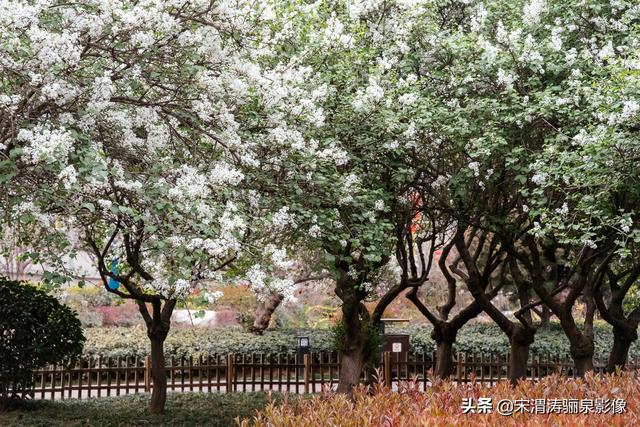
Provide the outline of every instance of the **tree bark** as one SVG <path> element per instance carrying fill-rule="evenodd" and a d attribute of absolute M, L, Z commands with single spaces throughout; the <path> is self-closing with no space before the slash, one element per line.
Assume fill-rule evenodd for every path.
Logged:
<path fill-rule="evenodd" d="M 434 375 L 438 378 L 445 379 L 449 378 L 454 369 L 453 352 L 452 345 L 453 347 L 453 342 L 445 340 L 436 343 L 436 358 L 435 362 Z"/>
<path fill-rule="evenodd" d="M 593 361 L 593 357 L 585 357 L 583 358 L 574 358 L 574 363 L 576 371 L 576 375 L 579 377 L 583 377 L 586 373 L 594 369 Z"/>
<path fill-rule="evenodd" d="M 350 304 L 343 304 L 343 323 L 342 350 L 340 360 L 341 366 L 337 391 L 351 396 L 353 388 L 359 383 L 361 374 L 364 367 L 365 354 L 364 354 L 367 338 L 363 330 L 362 320 L 359 313 L 361 305 L 358 300 L 356 307 L 345 307 Z M 363 306 L 362 309 L 367 310 Z"/>
<path fill-rule="evenodd" d="M 624 369 L 628 358 L 629 349 L 632 343 L 638 339 L 637 326 L 637 322 L 627 320 L 627 323 L 624 328 L 620 325 L 613 328 L 614 341 L 607 363 L 606 372 L 611 373 L 617 372 L 615 368 Z"/>
<path fill-rule="evenodd" d="M 271 293 L 265 300 L 259 304 L 257 308 L 253 325 L 250 328 L 250 332 L 257 335 L 262 335 L 263 333 L 268 327 L 274 312 L 283 300 L 283 296 L 276 293 Z"/>
<path fill-rule="evenodd" d="M 350 279 L 347 273 L 343 272 L 337 282 L 337 293 L 342 301 L 342 310 L 343 314 L 342 321 L 341 353 L 340 357 L 341 366 L 337 392 L 352 396 L 353 387 L 359 383 L 364 366 L 365 357 L 364 353 L 368 338 L 365 333 L 364 327 L 371 320 L 367 309 L 361 302 L 361 296 L 354 280 Z"/>
<path fill-rule="evenodd" d="M 548 328 L 550 324 L 550 320 L 551 314 L 550 309 L 545 305 L 544 304 L 541 308 L 541 314 L 540 327 L 543 328 Z"/>
<path fill-rule="evenodd" d="M 346 352 L 341 353 L 340 364 L 340 372 L 337 392 L 351 396 L 354 388 L 360 382 L 360 378 L 364 365 L 364 345 L 358 345 L 356 346 L 351 346 Z"/>
<path fill-rule="evenodd" d="M 166 337 L 166 333 L 162 338 L 162 334 L 158 334 L 153 337 L 150 337 L 151 343 L 151 353 L 152 369 L 151 374 L 153 382 L 152 392 L 149 407 L 151 414 L 160 414 L 164 412 L 167 392 L 167 383 L 165 362 L 163 345 Z"/>
<path fill-rule="evenodd" d="M 594 345 L 593 341 L 578 331 L 572 331 L 568 332 L 565 328 L 565 332 L 570 342 L 570 353 L 572 357 L 576 371 L 576 375 L 580 377 L 584 376 L 585 373 L 594 369 L 593 361 L 594 349 Z"/>
<path fill-rule="evenodd" d="M 617 368 L 624 369 L 628 358 L 628 352 L 632 342 L 617 335 L 614 335 L 614 341 L 612 349 L 609 356 L 607 365 L 606 372 L 611 373 L 615 373 Z"/>
<path fill-rule="evenodd" d="M 512 332 L 510 337 L 511 349 L 511 354 L 509 364 L 509 378 L 512 385 L 516 385 L 518 381 L 527 378 L 527 368 L 530 345 L 534 342 L 535 332 L 536 331 L 526 328 L 522 325 L 514 323 Z"/>
<path fill-rule="evenodd" d="M 143 317 L 147 326 L 147 335 L 151 342 L 151 361 L 152 393 L 149 405 L 149 409 L 152 414 L 162 414 L 165 408 L 167 389 L 166 369 L 163 346 L 170 329 L 170 318 L 177 301 L 173 299 L 162 301 L 158 296 L 151 301 L 152 311 L 150 314 L 145 302 L 137 300 L 139 310 Z"/>
<path fill-rule="evenodd" d="M 453 354 L 453 344 L 456 339 L 458 329 L 451 328 L 453 327 L 445 322 L 434 324 L 431 337 L 436 343 L 436 357 L 434 369 L 434 374 L 437 378 L 446 379 L 450 376 L 454 369 Z"/>

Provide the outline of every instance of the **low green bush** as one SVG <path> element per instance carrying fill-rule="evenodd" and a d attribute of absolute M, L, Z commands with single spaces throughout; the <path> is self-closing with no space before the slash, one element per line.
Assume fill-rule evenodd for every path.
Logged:
<path fill-rule="evenodd" d="M 0 406 L 12 404 L 10 401 L 29 392 L 33 384 L 32 371 L 48 364 L 56 364 L 73 359 L 81 354 L 84 339 L 80 322 L 73 311 L 42 290 L 23 282 L 15 281 L 0 277 Z"/>
<path fill-rule="evenodd" d="M 336 350 L 331 329 L 303 330 L 283 330 L 267 331 L 261 336 L 256 336 L 238 328 L 203 329 L 199 328 L 173 328 L 164 344 L 167 357 L 197 356 L 218 353 L 273 353 L 296 352 L 296 336 L 301 335 L 309 336 L 312 352 Z M 87 338 L 84 348 L 85 355 L 109 357 L 145 355 L 149 354 L 149 343 L 144 327 L 89 328 L 84 331 Z M 453 350 L 467 353 L 504 354 L 509 353 L 509 341 L 496 325 L 476 323 L 467 325 L 459 333 Z M 539 330 L 534 343 L 531 347 L 531 353 L 547 354 L 554 356 L 566 356 L 569 351 L 569 344 L 559 324 L 551 324 L 549 328 Z M 430 338 L 431 330 L 430 325 L 414 325 L 406 327 L 387 327 L 387 333 L 409 333 L 412 350 L 416 352 L 435 352 L 435 342 Z M 596 360 L 606 360 L 613 341 L 611 329 L 607 324 L 599 323 L 594 326 Z M 640 356 L 640 341 L 631 346 L 630 355 L 633 358 Z"/>

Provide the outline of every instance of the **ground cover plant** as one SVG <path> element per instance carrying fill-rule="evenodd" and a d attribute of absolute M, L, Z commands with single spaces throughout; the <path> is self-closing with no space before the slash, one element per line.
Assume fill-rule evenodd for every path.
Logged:
<path fill-rule="evenodd" d="M 315 396 L 309 399 L 270 405 L 256 417 L 242 420 L 241 427 L 256 426 L 293 427 L 338 426 L 346 427 L 385 426 L 474 426 L 478 425 L 495 426 L 624 426 L 637 425 L 640 421 L 640 399 L 636 391 L 640 384 L 637 373 L 625 373 L 619 376 L 613 375 L 599 376 L 589 373 L 584 378 L 574 380 L 556 376 L 548 377 L 537 383 L 526 381 L 518 383 L 514 390 L 506 380 L 491 388 L 486 388 L 478 382 L 458 386 L 446 381 L 438 381 L 424 392 L 419 392 L 412 384 L 408 384 L 398 393 L 378 385 L 374 387 L 373 393 L 361 386 L 354 391 L 354 403 L 343 395 Z M 504 399 L 512 401 L 519 399 L 546 399 L 544 414 L 518 412 L 511 415 L 501 415 L 497 410 L 498 403 Z M 551 399 L 594 400 L 593 411 L 581 414 L 556 413 Z M 470 399 L 477 403 L 479 398 L 492 398 L 492 413 L 484 414 L 463 411 L 463 399 Z M 623 399 L 627 403 L 624 412 L 614 415 L 611 408 L 605 413 L 596 413 L 596 399 Z M 523 407 L 533 410 L 535 403 Z"/>
<path fill-rule="evenodd" d="M 104 427 L 127 426 L 204 426 L 225 427 L 235 425 L 235 417 L 248 417 L 254 415 L 256 410 L 264 408 L 268 402 L 281 402 L 281 396 L 276 394 L 269 396 L 264 393 L 211 394 L 203 393 L 167 393 L 166 415 L 150 415 L 144 405 L 150 396 L 144 394 L 105 398 L 82 401 L 73 400 L 65 401 L 33 401 L 22 410 L 4 413 L 0 413 L 0 425 L 13 427 L 22 426 L 97 426 Z"/>

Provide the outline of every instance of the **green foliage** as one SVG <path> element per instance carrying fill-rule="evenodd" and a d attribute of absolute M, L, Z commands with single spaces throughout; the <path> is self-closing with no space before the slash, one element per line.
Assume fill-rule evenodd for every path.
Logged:
<path fill-rule="evenodd" d="M 276 393 L 269 395 L 265 393 L 238 393 L 228 394 L 206 393 L 168 393 L 165 415 L 150 415 L 146 406 L 149 395 L 143 394 L 85 400 L 51 401 L 31 401 L 25 410 L 0 413 L 0 426 L 74 426 L 78 425 L 107 427 L 126 426 L 205 426 L 233 426 L 235 417 L 248 417 L 254 415 L 256 410 L 264 408 L 269 402 L 278 403 L 282 402 L 282 396 Z"/>
<path fill-rule="evenodd" d="M 335 338 L 341 334 L 339 327 L 332 329 L 266 331 L 263 336 L 256 336 L 237 328 L 201 329 L 172 329 L 165 343 L 165 351 L 168 358 L 232 352 L 239 353 L 271 353 L 288 352 L 292 353 L 296 351 L 296 336 L 305 335 L 310 337 L 311 351 L 340 351 L 340 342 Z M 147 355 L 150 351 L 145 329 L 141 327 L 121 328 L 91 328 L 86 330 L 87 340 L 84 349 L 84 355 L 109 357 Z M 457 341 L 454 345 L 454 351 L 474 353 L 485 353 L 504 354 L 509 352 L 509 343 L 507 338 L 495 324 L 483 324 L 477 323 L 467 325 L 458 333 Z M 549 329 L 540 329 L 531 348 L 531 353 L 548 354 L 555 356 L 566 356 L 569 352 L 569 342 L 558 324 L 552 323 Z M 430 325 L 415 325 L 407 327 L 387 327 L 387 333 L 405 333 L 410 335 L 410 343 L 412 351 L 429 353 L 435 351 L 435 343 L 430 337 L 432 329 Z M 611 327 L 603 323 L 598 323 L 594 326 L 595 342 L 595 360 L 605 361 L 612 346 L 613 338 Z M 630 357 L 640 357 L 640 343 L 636 342 L 631 346 Z"/>
<path fill-rule="evenodd" d="M 74 312 L 43 291 L 25 283 L 0 278 L 0 305 L 2 309 L 0 317 L 0 394 L 2 398 L 16 397 L 28 391 L 32 383 L 32 370 L 48 364 L 64 362 L 81 354 L 84 340 L 80 322 L 75 316 Z"/>
<path fill-rule="evenodd" d="M 365 356 L 364 363 L 364 369 L 371 368 L 376 365 L 379 360 L 380 353 L 383 343 L 383 336 L 380 334 L 379 329 L 367 322 L 361 322 L 361 331 L 366 337 L 365 346 L 363 352 Z M 342 352 L 344 348 L 344 326 L 343 322 L 338 322 L 331 329 L 331 341 L 333 344 L 333 351 Z"/>
<path fill-rule="evenodd" d="M 238 353 L 283 353 L 296 351 L 296 336 L 301 335 L 309 336 L 312 351 L 331 351 L 335 350 L 330 338 L 330 330 L 301 330 L 267 331 L 260 337 L 247 332 L 240 328 L 220 328 L 210 329 L 188 328 L 172 328 L 164 344 L 165 354 L 167 358 L 173 357 L 194 356 L 219 353 L 224 354 L 231 352 Z M 84 348 L 85 356 L 121 357 L 128 356 L 145 356 L 150 354 L 150 344 L 143 326 L 134 327 L 89 328 L 85 331 L 88 338 Z"/>
<path fill-rule="evenodd" d="M 510 350 L 510 345 L 507 337 L 494 323 L 486 324 L 476 323 L 467 325 L 458 333 L 456 342 L 454 346 L 454 351 L 478 354 L 482 353 L 507 354 Z M 530 346 L 530 353 L 535 354 L 568 357 L 569 353 L 569 342 L 561 327 L 558 323 L 552 323 L 548 329 L 539 329 L 536 335 L 534 343 Z M 594 338 L 595 348 L 594 359 L 598 361 L 606 361 L 613 343 L 613 334 L 610 326 L 604 323 L 595 323 L 594 328 Z M 418 326 L 401 330 L 405 333 L 410 333 L 410 345 L 414 351 L 429 353 L 435 351 L 435 342 L 430 339 L 431 326 Z M 629 353 L 630 357 L 640 357 L 640 344 L 636 341 L 631 347 Z"/>

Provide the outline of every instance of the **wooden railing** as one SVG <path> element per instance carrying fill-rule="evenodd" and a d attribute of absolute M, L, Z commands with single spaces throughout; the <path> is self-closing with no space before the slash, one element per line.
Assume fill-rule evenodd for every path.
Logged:
<path fill-rule="evenodd" d="M 242 392 L 270 390 L 295 393 L 315 393 L 334 388 L 339 377 L 340 367 L 338 353 L 309 353 L 300 358 L 295 354 L 220 354 L 196 358 L 170 358 L 166 365 L 168 389 L 173 391 L 224 392 Z M 81 360 L 72 366 L 51 366 L 34 372 L 35 385 L 30 394 L 35 399 L 81 399 L 91 397 L 113 396 L 151 391 L 152 386 L 150 357 L 141 358 L 90 358 Z M 422 389 L 427 388 L 431 380 L 430 372 L 435 354 L 415 353 L 386 353 L 382 357 L 376 371 L 384 383 L 395 387 L 402 381 L 416 381 Z M 457 353 L 451 380 L 463 383 L 471 380 L 492 385 L 507 378 L 508 356 Z M 547 355 L 531 355 L 528 365 L 528 377 L 534 381 L 553 373 L 576 376 L 571 358 L 554 357 Z M 631 360 L 627 368 L 635 370 L 639 367 L 637 360 Z M 596 364 L 596 371 L 603 371 L 603 365 Z"/>

